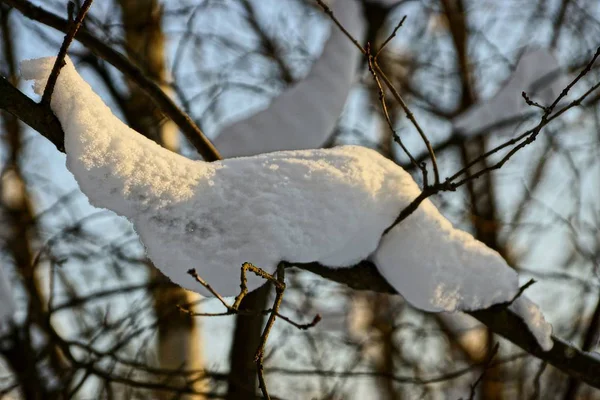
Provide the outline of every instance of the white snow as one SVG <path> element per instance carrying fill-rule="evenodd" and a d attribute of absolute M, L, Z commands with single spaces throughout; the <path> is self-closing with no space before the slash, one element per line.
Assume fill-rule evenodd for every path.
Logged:
<path fill-rule="evenodd" d="M 418 193 L 418 188 L 408 173 L 374 151 L 360 147 L 344 147 L 332 149 L 282 152 L 210 163 L 190 160 L 162 148 L 131 129 L 119 120 L 76 72 L 69 60 L 60 75 L 51 104 L 64 129 L 68 167 L 93 205 L 110 209 L 131 220 L 155 265 L 176 283 L 188 289 L 204 292 L 185 271 L 196 267 L 204 279 L 224 295 L 235 295 L 239 290 L 239 273 L 241 264 L 247 261 L 272 272 L 280 260 L 300 262 L 318 261 L 327 265 L 339 266 L 350 265 L 367 257 L 376 247 L 383 231 L 401 208 L 409 203 Z M 35 89 L 40 93 L 55 59 L 46 58 L 24 62 L 21 70 L 26 79 L 36 79 Z M 257 278 L 251 280 L 250 290 L 263 282 Z"/>
<path fill-rule="evenodd" d="M 382 240 L 372 259 L 381 273 L 413 306 L 426 311 L 442 311 L 473 310 L 486 308 L 494 304 L 512 299 L 518 291 L 518 277 L 516 273 L 497 252 L 474 239 L 472 235 L 454 228 L 429 200 L 425 200 L 416 211 L 390 231 Z"/>
<path fill-rule="evenodd" d="M 236 295 L 239 290 L 240 265 L 248 261 L 272 273 L 279 261 L 315 262 L 338 267 L 350 266 L 375 252 L 372 258 L 384 277 L 413 305 L 427 311 L 474 310 L 512 299 L 518 289 L 517 275 L 501 257 L 467 233 L 454 229 L 428 199 L 413 214 L 380 240 L 382 232 L 419 193 L 419 188 L 407 172 L 375 151 L 356 146 L 316 150 L 285 151 L 210 163 L 190 160 L 162 148 L 131 129 L 118 119 L 77 73 L 68 58 L 54 90 L 51 106 L 63 126 L 68 167 L 93 205 L 106 208 L 126 217 L 132 222 L 154 264 L 173 281 L 187 289 L 207 294 L 185 271 L 195 267 L 202 277 L 224 296 Z M 35 80 L 34 90 L 41 94 L 54 61 L 54 57 L 22 62 L 23 78 Z M 530 308 L 523 308 L 534 321 L 526 321 L 533 330 L 542 325 Z M 263 283 L 261 279 L 249 275 L 250 291 Z"/>
<path fill-rule="evenodd" d="M 267 109 L 248 118 L 237 122 L 223 129 L 214 141 L 215 145 L 224 157 L 253 155 L 272 151 L 308 149 L 321 147 L 332 133 L 354 81 L 359 62 L 360 52 L 337 27 L 332 25 L 332 30 L 320 57 L 316 60 L 307 76 L 275 98 Z M 360 4 L 355 0 L 336 0 L 331 9 L 344 27 L 356 38 L 363 38 L 365 30 L 365 25 Z"/>
<path fill-rule="evenodd" d="M 549 49 L 536 49 L 525 52 L 520 58 L 513 73 L 500 90 L 489 99 L 480 102 L 455 118 L 453 122 L 454 129 L 466 136 L 485 133 L 483 131 L 489 127 L 495 127 L 494 132 L 499 134 L 508 133 L 520 123 L 529 112 L 542 112 L 537 108 L 527 105 L 521 94 L 524 90 L 531 99 L 545 106 L 550 105 L 568 83 L 567 79 L 556 58 Z"/>
<path fill-rule="evenodd" d="M 551 337 L 552 333 L 552 326 L 545 319 L 539 307 L 524 295 L 520 295 L 509 308 L 511 310 L 521 317 L 540 345 L 543 350 L 548 351 L 553 348 L 553 341 Z"/>
<path fill-rule="evenodd" d="M 518 275 L 497 252 L 489 248 L 466 232 L 454 228 L 429 200 L 425 200 L 416 211 L 386 234 L 371 258 L 387 281 L 413 306 L 424 311 L 439 312 L 470 311 L 487 308 L 495 304 L 511 301 L 519 291 Z M 537 305 L 522 296 L 512 304 L 511 309 L 520 315 L 543 349 L 548 350 L 552 348 L 551 325 L 546 322 Z"/>

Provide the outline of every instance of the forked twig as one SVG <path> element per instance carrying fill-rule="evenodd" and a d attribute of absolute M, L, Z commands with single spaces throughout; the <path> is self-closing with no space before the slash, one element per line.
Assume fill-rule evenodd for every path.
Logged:
<path fill-rule="evenodd" d="M 190 275 L 199 283 L 203 286 L 225 306 L 228 311 L 232 309 L 236 309 L 234 307 L 229 305 L 221 295 L 209 284 L 202 278 L 199 275 L 195 269 L 191 269 L 186 272 Z"/>
<path fill-rule="evenodd" d="M 381 78 L 394 97 L 400 105 L 408 118 L 419 134 L 425 145 L 431 159 L 434 174 L 435 184 L 436 185 L 440 184 L 439 169 L 433 147 L 430 142 L 414 115 L 393 84 L 387 76 L 381 69 L 377 62 L 377 58 L 375 56 L 372 62 L 374 69 Z M 367 58 L 369 57 L 369 53 L 344 27 L 335 16 L 332 10 L 321 0 L 316 0 L 316 1 L 335 24 Z M 392 34 L 386 41 L 387 42 L 392 39 L 397 31 L 404 21 L 404 17 L 397 26 Z"/>
<path fill-rule="evenodd" d="M 393 96 L 400 105 L 405 113 L 406 116 L 415 128 L 419 134 L 426 147 L 428 153 L 431 160 L 434 174 L 434 184 L 437 185 L 440 183 L 439 170 L 437 163 L 437 159 L 432 145 L 424 131 L 418 122 L 411 110 L 405 102 L 400 94 L 378 64 L 375 58 L 374 63 L 375 69 L 392 94 Z"/>
<path fill-rule="evenodd" d="M 334 14 L 330 7 L 321 0 L 316 0 L 317 3 L 335 24 L 343 33 L 362 53 L 366 55 L 366 51 L 358 41 L 354 38 L 352 34 L 347 31 L 345 27 L 341 24 Z"/>
<path fill-rule="evenodd" d="M 374 57 L 376 59 L 378 58 L 380 54 L 396 35 L 398 30 L 403 24 L 407 17 L 405 14 L 395 27 L 392 32 L 381 45 Z"/>
<path fill-rule="evenodd" d="M 545 112 L 549 109 L 548 108 L 534 101 L 529 97 L 525 91 L 522 91 L 521 95 L 525 101 L 527 105 L 539 108 L 543 111 Z"/>
<path fill-rule="evenodd" d="M 267 321 L 267 323 L 263 331 L 255 357 L 255 361 L 257 366 L 257 371 L 259 382 L 259 386 L 265 399 L 270 400 L 264 377 L 264 366 L 263 364 L 265 347 L 268 337 L 276 319 L 283 297 L 284 292 L 286 288 L 285 279 L 285 268 L 283 263 L 280 263 L 277 268 L 277 272 L 275 277 L 259 269 L 264 275 L 258 275 L 264 277 L 275 285 L 276 294 L 272 310 Z"/>
<path fill-rule="evenodd" d="M 236 297 L 233 304 L 229 305 L 222 296 L 203 279 L 199 275 L 195 269 L 191 269 L 186 272 L 218 299 L 226 308 L 226 312 L 216 313 L 194 313 L 178 305 L 179 309 L 193 316 L 222 316 L 234 314 L 250 315 L 253 314 L 270 314 L 261 336 L 254 360 L 257 366 L 257 372 L 260 388 L 264 398 L 270 399 L 268 392 L 264 375 L 264 358 L 265 348 L 268 337 L 277 317 L 279 317 L 283 320 L 299 329 L 304 330 L 311 328 L 320 322 L 321 317 L 318 313 L 309 324 L 300 324 L 295 322 L 279 313 L 279 309 L 282 302 L 284 292 L 286 287 L 285 280 L 285 262 L 280 263 L 277 268 L 276 276 L 271 275 L 262 269 L 247 262 L 242 265 L 240 280 L 240 293 Z M 249 271 L 266 280 L 275 286 L 276 293 L 274 302 L 272 308 L 265 310 L 239 310 L 239 307 L 244 297 L 248 294 L 247 280 L 246 273 Z"/>
<path fill-rule="evenodd" d="M 376 58 L 371 55 L 370 43 L 367 43 L 367 52 L 368 68 L 376 84 L 378 91 L 378 97 L 388 126 L 392 133 L 392 136 L 394 140 L 401 148 L 408 157 L 413 165 L 421 170 L 423 177 L 423 183 L 426 188 L 428 185 L 426 164 L 424 163 L 419 164 L 404 144 L 394 128 L 393 124 L 390 117 L 382 85 L 375 69 L 375 62 Z"/>

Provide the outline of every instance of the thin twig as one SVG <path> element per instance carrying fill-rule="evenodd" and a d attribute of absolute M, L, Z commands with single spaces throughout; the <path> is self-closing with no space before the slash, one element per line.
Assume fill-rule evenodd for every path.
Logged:
<path fill-rule="evenodd" d="M 317 3 L 335 24 L 356 47 L 360 50 L 363 55 L 366 55 L 367 53 L 365 49 L 346 29 L 339 21 L 335 16 L 332 10 L 321 0 L 316 0 Z"/>
<path fill-rule="evenodd" d="M 408 16 L 404 15 L 392 32 L 380 47 L 374 57 L 376 59 L 377 59 L 382 51 L 391 41 L 396 35 L 398 30 L 403 24 L 407 17 Z"/>
<path fill-rule="evenodd" d="M 65 64 L 65 58 L 69 47 L 82 24 L 84 19 L 92 4 L 93 0 L 86 0 L 82 6 L 75 20 L 72 22 L 68 32 L 65 36 L 57 56 L 53 67 L 42 96 L 41 103 L 45 105 L 49 105 L 60 71 Z"/>
<path fill-rule="evenodd" d="M 496 343 L 494 347 L 490 353 L 481 373 L 478 378 L 471 386 L 469 400 L 473 400 L 475 398 L 476 390 L 477 387 L 481 381 L 483 377 L 487 371 L 489 369 L 494 358 L 498 352 L 499 348 L 499 343 Z"/>
<path fill-rule="evenodd" d="M 503 143 L 479 156 L 470 162 L 453 175 L 449 177 L 443 182 L 424 188 L 421 194 L 402 210 L 396 219 L 384 232 L 385 235 L 395 226 L 415 211 L 423 200 L 442 191 L 453 191 L 470 181 L 474 180 L 487 173 L 499 169 L 515 155 L 519 151 L 523 148 L 534 142 L 542 129 L 544 127 L 570 109 L 578 106 L 592 93 L 600 88 L 600 82 L 594 85 L 578 98 L 572 101 L 559 110 L 552 114 L 552 112 L 556 106 L 568 93 L 573 86 L 590 71 L 597 58 L 600 56 L 600 46 L 594 55 L 587 65 L 578 75 L 561 93 L 548 108 L 537 125 L 518 136 Z M 515 146 L 502 157 L 499 161 L 488 167 L 480 170 L 461 180 L 456 180 L 461 176 L 467 172 L 469 168 L 501 150 L 514 145 Z"/>
<path fill-rule="evenodd" d="M 404 144 L 395 130 L 389 114 L 382 85 L 374 68 L 374 63 L 375 57 L 372 57 L 370 53 L 370 45 L 368 42 L 367 49 L 368 68 L 375 82 L 378 89 L 378 95 L 385 118 L 389 128 L 391 130 L 393 139 L 401 148 L 408 157 L 413 165 L 421 170 L 422 172 L 424 183 L 422 184 L 426 187 L 428 186 L 426 165 L 423 163 L 419 164 Z"/>
<path fill-rule="evenodd" d="M 401 106 L 409 120 L 416 129 L 425 145 L 429 154 L 432 164 L 435 182 L 436 185 L 440 183 L 439 171 L 434 150 L 427 136 L 414 116 L 414 115 L 397 90 L 387 76 L 381 69 L 376 60 L 374 60 L 374 65 L 375 69 L 386 85 L 394 97 Z"/>
<path fill-rule="evenodd" d="M 572 108 L 580 105 L 589 95 L 600 87 L 600 82 L 594 85 L 577 99 L 571 102 L 553 114 L 552 113 L 560 101 L 567 95 L 571 88 L 585 76 L 591 69 L 596 60 L 600 55 L 600 47 L 598 47 L 595 53 L 586 66 L 563 90 L 550 106 L 547 107 L 538 124 L 515 138 L 511 139 L 483 154 L 473 160 L 461 170 L 446 180 L 453 181 L 459 176 L 465 173 L 472 166 L 476 164 L 483 159 L 488 157 L 507 147 L 518 144 L 510 151 L 497 163 L 474 174 L 470 177 L 455 183 L 457 187 L 461 185 L 470 179 L 476 179 L 484 173 L 501 168 L 517 151 L 530 144 L 537 138 L 543 127 L 564 113 Z"/>
<path fill-rule="evenodd" d="M 533 387 L 534 389 L 530 398 L 530 400 L 535 400 L 539 399 L 541 388 L 540 382 L 542 375 L 544 372 L 548 364 L 547 362 L 542 362 L 534 378 L 533 383 Z"/>
<path fill-rule="evenodd" d="M 426 147 L 432 162 L 435 182 L 436 185 L 440 183 L 439 171 L 435 154 L 432 145 L 421 127 L 415 118 L 412 112 L 390 80 L 377 63 L 377 59 L 374 57 L 372 62 L 374 69 L 391 92 L 393 96 L 401 106 L 407 117 L 415 128 L 416 128 Z M 323 10 L 335 24 L 367 58 L 369 57 L 369 53 L 344 27 L 335 16 L 332 10 L 321 0 L 316 0 Z M 404 20 L 403 18 L 395 31 L 399 28 Z"/>
<path fill-rule="evenodd" d="M 502 144 L 478 157 L 455 174 L 440 183 L 437 162 L 433 148 L 427 137 L 410 110 L 392 83 L 380 67 L 375 58 L 371 63 L 377 77 L 381 78 L 403 109 L 409 119 L 418 132 L 425 144 L 432 162 L 435 179 L 434 185 L 424 188 L 422 193 L 408 206 L 402 210 L 394 222 L 384 231 L 385 235 L 397 224 L 417 209 L 418 205 L 428 197 L 441 191 L 453 191 L 468 182 L 478 178 L 484 174 L 500 168 L 517 152 L 534 141 L 539 134 L 542 128 L 572 107 L 578 106 L 591 93 L 600 87 L 600 83 L 595 85 L 579 98 L 553 114 L 555 108 L 577 82 L 590 71 L 596 60 L 600 55 L 600 46 L 594 55 L 583 70 L 565 88 L 550 106 L 546 107 L 543 115 L 538 125 L 525 133 Z M 455 181 L 458 177 L 467 172 L 470 167 L 504 148 L 516 144 L 516 146 L 512 149 L 499 161 L 493 165 L 483 169 L 460 181 Z M 369 56 L 368 51 L 360 45 L 356 39 L 347 31 L 335 16 L 330 8 L 321 0 L 315 0 L 337 26 L 365 56 Z"/>
<path fill-rule="evenodd" d="M 530 98 L 525 91 L 521 91 L 523 92 L 521 94 L 527 105 L 539 108 L 545 112 L 547 111 L 547 107 L 544 106 L 530 99 Z"/>
<path fill-rule="evenodd" d="M 304 324 L 300 324 L 283 315 L 278 312 L 275 314 L 281 319 L 300 330 L 306 330 L 311 328 L 317 325 L 322 319 L 321 315 L 320 314 L 316 314 L 312 321 L 309 323 Z"/>
<path fill-rule="evenodd" d="M 182 312 L 194 317 L 218 317 L 236 315 L 246 315 L 250 316 L 255 315 L 265 315 L 270 314 L 273 310 L 272 308 L 261 310 L 244 310 L 236 309 L 232 306 L 226 305 L 227 310 L 223 312 L 211 313 L 201 313 L 195 312 L 188 308 L 181 305 L 175 305 Z M 320 314 L 316 314 L 310 322 L 304 324 L 297 322 L 286 316 L 278 312 L 277 311 L 276 316 L 291 325 L 300 330 L 307 330 L 317 325 L 322 320 L 322 316 Z"/>
<path fill-rule="evenodd" d="M 512 305 L 524 292 L 527 289 L 531 286 L 536 283 L 535 279 L 531 278 L 529 281 L 519 288 L 518 292 L 515 295 L 508 303 L 508 306 Z"/>
<path fill-rule="evenodd" d="M 264 359 L 265 347 L 270 333 L 277 317 L 301 330 L 305 330 L 313 327 L 321 321 L 321 317 L 318 313 L 310 323 L 304 324 L 297 323 L 279 313 L 279 309 L 283 299 L 283 295 L 286 287 L 285 280 L 285 271 L 286 263 L 282 262 L 278 265 L 276 276 L 272 275 L 250 263 L 247 262 L 242 265 L 240 280 L 240 294 L 234 299 L 234 304 L 230 306 L 221 295 L 204 280 L 200 277 L 195 269 L 191 269 L 186 272 L 218 299 L 225 307 L 227 311 L 219 313 L 195 313 L 188 309 L 178 306 L 180 310 L 193 316 L 224 316 L 234 314 L 246 315 L 255 314 L 269 314 L 269 318 L 260 338 L 259 345 L 256 351 L 255 360 L 259 382 L 259 386 L 265 399 L 270 399 L 264 376 Z M 270 282 L 275 286 L 276 294 L 272 309 L 267 310 L 239 310 L 238 307 L 244 297 L 248 292 L 246 272 L 251 271 L 258 276 Z"/>
<path fill-rule="evenodd" d="M 249 263 L 244 263 L 241 269 L 241 289 L 240 293 L 235 299 L 232 305 L 227 304 L 225 300 L 210 284 L 200 277 L 195 269 L 188 270 L 188 274 L 204 287 L 224 305 L 227 311 L 217 313 L 198 313 L 193 311 L 188 308 L 178 304 L 177 307 L 180 311 L 195 317 L 225 317 L 233 314 L 240 315 L 265 315 L 273 312 L 273 308 L 262 310 L 239 310 L 239 304 L 244 297 L 248 292 L 246 272 L 251 271 L 257 275 L 271 282 L 275 282 L 276 278 L 259 268 Z M 310 323 L 303 324 L 294 321 L 290 318 L 283 315 L 277 311 L 275 311 L 276 316 L 280 318 L 289 324 L 301 330 L 305 330 L 315 326 L 320 322 L 322 318 L 320 314 L 316 314 Z"/>
<path fill-rule="evenodd" d="M 383 235 L 385 235 L 398 224 L 409 216 L 415 211 L 422 202 L 432 195 L 442 190 L 440 185 L 433 186 L 427 187 L 423 190 L 419 196 L 415 198 L 412 202 L 401 211 L 398 216 L 391 225 L 384 230 Z"/>
<path fill-rule="evenodd" d="M 265 399 L 270 400 L 264 376 L 264 366 L 263 364 L 265 347 L 268 337 L 276 319 L 278 311 L 282 301 L 284 292 L 286 287 L 285 282 L 285 268 L 284 263 L 280 263 L 277 268 L 277 276 L 276 278 L 261 270 L 263 272 L 265 277 L 268 276 L 270 281 L 275 285 L 276 293 L 272 311 L 270 314 L 265 327 L 261 336 L 260 343 L 255 356 L 259 381 L 259 386 Z"/>
<path fill-rule="evenodd" d="M 69 1 L 67 5 L 67 11 L 68 19 L 70 23 L 73 23 L 75 19 L 75 4 L 73 1 Z"/>
<path fill-rule="evenodd" d="M 191 269 L 186 272 L 191 276 L 199 283 L 203 286 L 225 306 L 228 311 L 231 307 L 232 308 L 218 292 L 209 284 L 202 278 L 199 275 L 195 269 Z"/>

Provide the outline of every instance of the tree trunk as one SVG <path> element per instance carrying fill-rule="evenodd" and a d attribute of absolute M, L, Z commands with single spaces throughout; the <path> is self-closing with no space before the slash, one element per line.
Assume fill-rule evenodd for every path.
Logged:
<path fill-rule="evenodd" d="M 232 343 L 229 356 L 230 369 L 228 379 L 228 386 L 226 400 L 242 400 L 254 398 L 258 389 L 257 380 L 257 371 L 254 359 L 259 344 L 265 316 L 259 315 L 236 315 L 235 320 L 235 325 Z M 271 57 L 278 67 L 279 77 L 286 85 L 293 83 L 293 77 L 291 71 L 280 56 L 276 45 L 260 24 L 256 16 L 254 7 L 250 1 L 242 0 L 241 4 L 247 15 L 248 21 L 259 40 L 264 53 Z M 241 310 L 266 310 L 271 285 L 263 285 L 262 287 L 250 293 L 245 297 L 240 305 Z"/>
<path fill-rule="evenodd" d="M 261 313 L 256 315 L 240 315 L 236 316 L 236 320 L 232 344 L 230 351 L 230 370 L 228 378 L 228 391 L 226 396 L 226 400 L 238 400 L 255 398 L 257 387 L 257 372 L 256 365 L 254 360 L 259 344 L 263 326 L 264 317 Z M 250 310 L 265 309 L 267 302 L 271 285 L 266 284 L 250 293 L 245 297 L 240 305 L 240 310 Z"/>
<path fill-rule="evenodd" d="M 167 369 L 203 370 L 203 353 L 200 330 L 198 319 L 191 318 L 178 310 L 175 306 L 193 303 L 199 299 L 199 295 L 172 284 L 153 291 L 154 309 L 158 324 L 157 328 L 158 334 L 157 350 L 159 367 Z M 169 89 L 164 83 L 167 77 L 167 69 L 165 63 L 165 39 L 161 26 L 162 13 L 158 0 L 119 0 L 122 9 L 127 51 L 130 60 L 136 64 L 152 79 L 161 85 L 164 91 L 169 93 Z M 179 151 L 179 133 L 174 123 L 164 118 L 153 103 L 141 89 L 129 81 L 130 97 L 126 103 L 128 120 L 134 129 L 172 151 Z M 170 282 L 156 267 L 150 266 L 151 280 Z M 192 388 L 202 393 L 204 385 L 191 383 Z M 184 398 L 197 400 L 204 397 L 200 395 L 193 395 Z M 163 393 L 162 398 L 172 398 L 173 393 Z M 178 382 L 182 385 L 190 383 Z"/>

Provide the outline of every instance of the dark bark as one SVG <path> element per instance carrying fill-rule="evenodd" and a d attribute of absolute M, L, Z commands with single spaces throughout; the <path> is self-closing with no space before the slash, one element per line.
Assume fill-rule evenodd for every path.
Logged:
<path fill-rule="evenodd" d="M 241 400 L 249 398 L 255 394 L 257 390 L 257 370 L 255 361 L 255 357 L 259 344 L 264 322 L 264 317 L 261 313 L 257 315 L 237 315 L 232 344 L 229 357 L 230 361 L 230 371 L 228 377 L 228 391 L 226 397 L 227 400 Z M 261 310 L 265 308 L 268 298 L 271 285 L 266 284 L 247 295 L 240 304 L 240 310 Z"/>
<path fill-rule="evenodd" d="M 74 39 L 79 41 L 101 58 L 107 61 L 142 89 L 165 115 L 169 116 L 179 127 L 188 140 L 207 161 L 214 161 L 220 159 L 220 155 L 216 149 L 190 117 L 182 111 L 168 95 L 162 90 L 158 84 L 144 74 L 142 70 L 124 56 L 107 45 L 101 40 L 95 37 L 85 29 L 80 29 Z M 1 0 L 5 4 L 14 7 L 26 17 L 63 32 L 67 32 L 70 25 L 68 21 L 25 0 Z"/>

